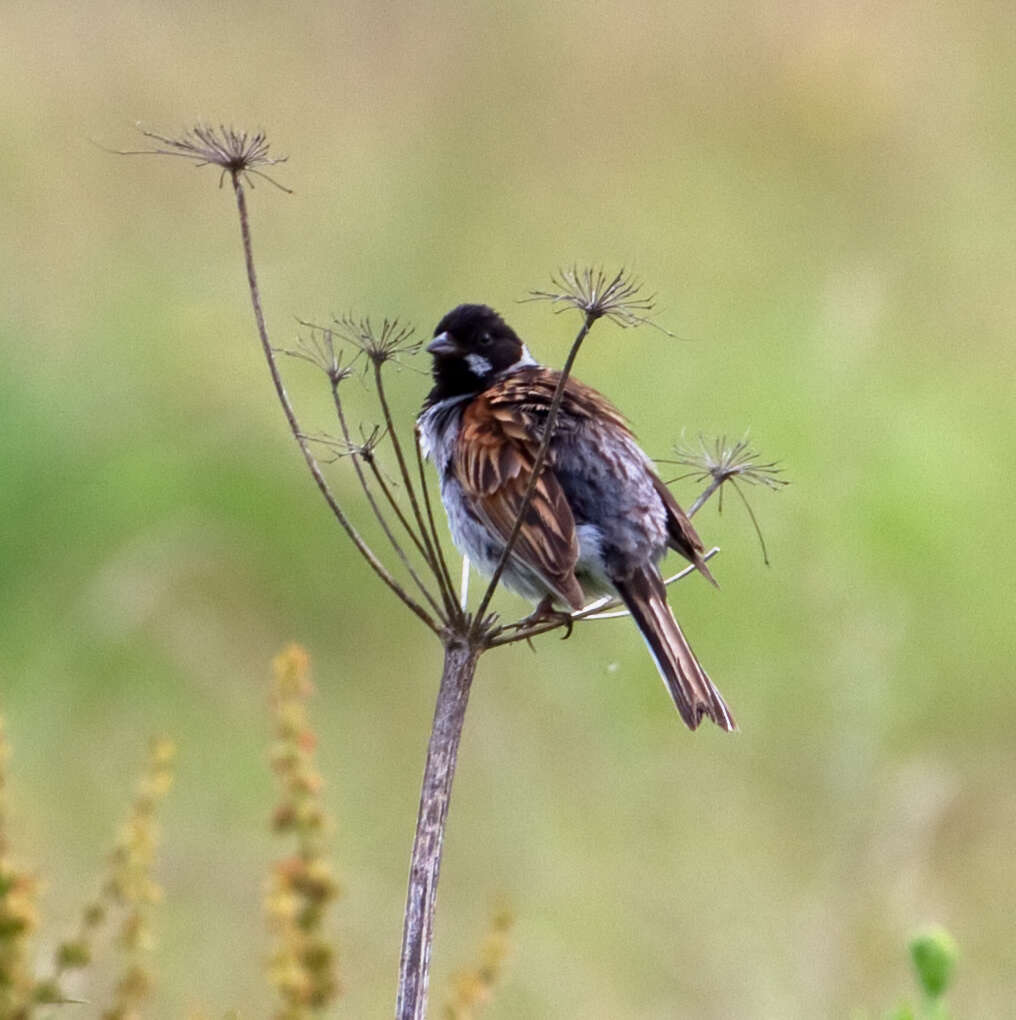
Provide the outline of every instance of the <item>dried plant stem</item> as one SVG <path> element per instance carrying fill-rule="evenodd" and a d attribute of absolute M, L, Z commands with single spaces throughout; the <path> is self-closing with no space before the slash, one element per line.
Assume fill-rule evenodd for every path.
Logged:
<path fill-rule="evenodd" d="M 420 441 L 419 429 L 415 429 L 414 434 L 414 445 L 422 497 L 426 513 L 431 538 L 444 584 L 454 596 L 455 588 L 441 542 L 435 521 Z M 464 614 L 466 608 L 460 599 L 458 605 Z M 461 622 L 461 613 L 455 618 Z"/>
<path fill-rule="evenodd" d="M 514 524 L 504 548 L 474 616 L 472 633 L 478 635 L 483 627 L 486 611 L 520 532 L 526 513 L 545 463 L 568 378 L 582 343 L 599 314 L 587 309 L 580 331 L 572 344 L 562 370 L 544 423 L 542 440 L 533 463 L 529 479 L 517 512 Z"/>
<path fill-rule="evenodd" d="M 377 502 L 360 463 L 362 455 L 354 449 L 338 389 L 338 384 L 333 381 L 332 388 L 333 403 L 344 441 L 352 452 L 351 457 L 357 478 L 368 502 L 378 522 L 394 551 L 425 599 L 439 618 L 444 619 L 441 609 L 427 587 L 419 576 L 399 542 L 393 533 L 386 518 Z M 406 527 L 411 537 L 420 549 L 420 544 L 415 534 L 399 511 L 387 486 L 381 483 L 382 491 L 389 503 L 395 510 L 398 517 Z M 380 473 L 377 469 L 372 455 L 368 454 L 369 462 L 376 479 L 380 480 Z"/>
<path fill-rule="evenodd" d="M 421 1020 L 425 1018 L 436 898 L 445 827 L 463 724 L 470 690 L 482 644 L 461 638 L 446 638 L 445 657 L 425 766 L 416 831 L 411 859 L 401 958 L 396 1020 Z"/>
<path fill-rule="evenodd" d="M 693 517 L 702 507 L 720 488 L 727 479 L 723 477 L 712 478 L 710 483 L 702 493 L 695 500 L 686 513 L 689 518 Z"/>
<path fill-rule="evenodd" d="M 396 457 L 400 475 L 407 493 L 418 530 L 417 534 L 422 537 L 428 565 L 438 582 L 442 599 L 447 615 L 452 618 L 456 617 L 457 607 L 454 591 L 440 570 L 440 563 L 417 499 L 413 479 L 404 456 L 387 398 L 381 371 L 381 362 L 374 360 L 374 375 L 377 394 L 389 438 Z"/>
<path fill-rule="evenodd" d="M 410 610 L 435 633 L 441 633 L 441 628 L 431 615 L 404 590 L 367 545 L 339 505 L 329 487 L 299 425 L 281 377 L 267 330 L 263 313 L 253 254 L 250 227 L 244 187 L 239 174 L 234 172 L 231 177 L 237 204 L 249 290 L 260 341 L 266 358 L 275 389 L 291 431 L 299 446 L 313 478 L 332 512 L 358 550 L 377 575 Z"/>
<path fill-rule="evenodd" d="M 373 456 L 363 456 L 370 468 L 373 476 L 385 498 L 400 524 L 410 537 L 415 547 L 426 562 L 427 554 L 421 539 L 407 519 L 385 479 L 381 469 Z"/>
<path fill-rule="evenodd" d="M 469 692 L 479 656 L 488 645 L 489 625 L 485 612 L 514 543 L 545 459 L 563 397 L 565 385 L 580 347 L 597 316 L 588 313 L 569 352 L 544 425 L 544 433 L 511 535 L 471 624 L 463 633 L 445 632 L 445 660 L 427 755 L 411 863 L 404 926 L 396 1020 L 421 1020 L 425 1017 L 436 897 L 446 819 Z M 414 497 L 411 505 L 430 547 L 438 545 L 428 498 L 426 502 L 433 543 Z M 443 563 L 442 589 L 452 586 L 446 566 L 434 553 L 435 561 Z M 393 430 L 392 438 L 403 476 L 406 468 Z M 390 428 L 390 416 L 382 394 L 382 407 Z"/>
<path fill-rule="evenodd" d="M 412 331 L 388 318 L 377 335 L 368 321 L 341 320 L 343 336 L 373 362 L 377 396 L 410 506 L 402 510 L 374 457 L 374 439 L 354 447 L 336 385 L 345 375 L 334 355 L 329 334 L 325 347 L 311 348 L 299 355 L 323 368 L 332 380 L 334 398 L 346 448 L 352 453 L 357 478 L 389 542 L 422 594 L 423 604 L 407 592 L 370 548 L 333 496 L 298 421 L 284 386 L 264 319 L 253 255 L 245 186 L 252 175 L 271 180 L 262 169 L 282 161 L 268 156 L 268 143 L 263 133 L 251 134 L 224 127 L 197 126 L 176 139 L 145 133 L 157 146 L 147 152 L 187 158 L 201 165 L 215 165 L 232 183 L 239 215 L 247 278 L 258 333 L 278 399 L 311 474 L 334 516 L 376 575 L 443 643 L 444 661 L 426 760 L 410 868 L 397 1000 L 397 1020 L 421 1020 L 425 1017 L 437 888 L 447 816 L 468 698 L 480 655 L 491 647 L 525 639 L 564 625 L 556 620 L 496 627 L 496 617 L 486 611 L 511 554 L 547 459 L 568 380 L 581 345 L 595 321 L 604 317 L 623 327 L 651 324 L 652 298 L 639 298 L 639 284 L 622 270 L 612 277 L 602 270 L 573 268 L 559 273 L 552 291 L 531 293 L 533 298 L 583 312 L 583 323 L 570 348 L 543 423 L 543 431 L 513 527 L 474 615 L 467 614 L 465 564 L 461 598 L 452 579 L 435 522 L 417 438 L 415 449 L 419 478 L 414 479 L 398 436 L 382 378 L 381 365 L 420 346 L 409 342 Z M 679 451 L 679 463 L 691 464 L 697 476 L 714 479 L 688 512 L 691 517 L 733 475 L 773 488 L 777 485 L 775 464 L 759 465 L 744 440 L 727 449 L 722 441 L 715 452 L 704 448 L 702 454 Z M 436 582 L 437 593 L 423 581 L 427 572 L 412 566 L 408 554 L 413 552 L 384 517 L 385 500 Z M 619 604 L 608 599 L 596 601 L 565 618 L 564 623 L 613 613 Z M 370 468 L 384 501 L 376 498 L 361 460 Z"/>

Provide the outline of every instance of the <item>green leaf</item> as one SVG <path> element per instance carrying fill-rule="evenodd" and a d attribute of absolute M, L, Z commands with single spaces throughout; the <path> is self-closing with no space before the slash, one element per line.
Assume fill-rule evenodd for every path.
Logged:
<path fill-rule="evenodd" d="M 922 989 L 929 998 L 937 999 L 944 994 L 950 983 L 957 955 L 956 943 L 946 930 L 936 926 L 919 933 L 911 940 L 910 951 Z"/>

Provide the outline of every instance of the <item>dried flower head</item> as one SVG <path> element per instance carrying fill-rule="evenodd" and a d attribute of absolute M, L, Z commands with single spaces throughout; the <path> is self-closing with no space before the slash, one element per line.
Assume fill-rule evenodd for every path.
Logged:
<path fill-rule="evenodd" d="M 398 318 L 385 318 L 377 329 L 369 317 L 354 319 L 350 314 L 334 320 L 337 335 L 365 354 L 376 367 L 390 361 L 396 361 L 402 356 L 413 356 L 421 349 L 422 341 L 413 339 L 415 327 L 401 322 Z"/>
<path fill-rule="evenodd" d="M 369 429 L 362 423 L 359 427 L 360 437 L 359 443 L 351 440 L 347 443 L 347 455 L 358 457 L 369 463 L 374 459 L 376 449 L 387 433 L 387 429 L 377 425 Z"/>
<path fill-rule="evenodd" d="M 321 327 L 299 319 L 300 324 L 310 330 L 310 334 L 298 336 L 294 349 L 279 348 L 274 350 L 287 356 L 303 360 L 315 366 L 325 373 L 334 387 L 352 374 L 352 365 L 342 365 L 343 352 L 336 348 L 334 331 L 328 327 Z"/>
<path fill-rule="evenodd" d="M 388 431 L 377 424 L 368 429 L 364 424 L 359 427 L 360 440 L 348 439 L 324 433 L 311 434 L 300 433 L 301 438 L 309 442 L 317 444 L 327 449 L 331 455 L 325 462 L 331 463 L 343 457 L 358 457 L 369 463 L 373 461 L 377 447 Z"/>
<path fill-rule="evenodd" d="M 590 322 L 602 317 L 607 318 L 624 328 L 641 325 L 650 325 L 669 335 L 674 335 L 649 318 L 655 306 L 655 295 L 641 296 L 642 283 L 622 268 L 611 277 L 601 268 L 573 266 L 569 269 L 560 269 L 551 281 L 554 289 L 550 291 L 532 290 L 527 300 L 532 301 L 543 300 L 559 306 L 555 311 L 559 312 L 571 307 L 579 309 Z"/>
<path fill-rule="evenodd" d="M 261 168 L 287 162 L 287 157 L 269 157 L 269 141 L 264 131 L 251 133 L 222 125 L 217 126 L 198 123 L 174 138 L 139 128 L 144 137 L 158 143 L 158 147 L 144 150 L 118 151 L 121 155 L 165 155 L 189 159 L 197 166 L 215 165 L 221 168 L 220 187 L 227 173 L 235 180 L 242 178 L 253 188 L 252 176 L 260 177 L 282 190 L 291 193 L 291 189 L 285 187 L 264 172 Z"/>
<path fill-rule="evenodd" d="M 777 476 L 783 472 L 778 462 L 762 462 L 759 453 L 749 444 L 747 432 L 741 439 L 731 442 L 724 435 L 709 441 L 700 433 L 698 437 L 698 445 L 683 442 L 674 446 L 674 458 L 663 462 L 691 467 L 691 471 L 671 481 L 692 477 L 701 482 L 709 481 L 708 487 L 689 509 L 689 514 L 693 514 L 716 489 L 720 489 L 718 507 L 722 513 L 723 484 L 729 483 L 745 506 L 761 546 L 764 562 L 769 565 L 767 549 L 756 517 L 745 495 L 737 483 L 741 481 L 754 485 L 759 485 L 777 491 L 790 482 Z"/>
<path fill-rule="evenodd" d="M 710 478 L 722 482 L 732 478 L 737 478 L 749 483 L 762 485 L 775 490 L 790 483 L 786 480 L 776 477 L 783 472 L 778 462 L 760 463 L 760 454 L 749 444 L 747 432 L 741 439 L 730 442 L 726 436 L 717 437 L 710 441 L 699 433 L 697 446 L 683 441 L 673 447 L 675 457 L 665 463 L 674 463 L 695 469 L 682 477 L 695 476 L 700 482 Z"/>

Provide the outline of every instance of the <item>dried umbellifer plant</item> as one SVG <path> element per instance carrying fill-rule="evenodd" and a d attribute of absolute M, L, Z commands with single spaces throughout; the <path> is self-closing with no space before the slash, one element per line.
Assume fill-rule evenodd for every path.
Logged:
<path fill-rule="evenodd" d="M 528 299 L 550 302 L 556 311 L 576 311 L 582 320 L 541 421 L 542 434 L 511 530 L 478 603 L 469 609 L 466 563 L 458 586 L 445 554 L 417 434 L 407 439 L 405 424 L 395 420 L 386 391 L 387 370 L 421 349 L 410 328 L 396 319 L 340 318 L 327 325 L 303 324 L 306 331 L 295 348 L 286 351 L 272 345 L 264 317 L 253 251 L 247 193 L 258 178 L 286 190 L 266 172 L 286 160 L 270 157 L 266 136 L 201 124 L 174 138 L 143 131 L 152 147 L 123 153 L 173 156 L 220 168 L 220 186 L 228 180 L 236 200 L 251 303 L 262 350 L 286 420 L 315 482 L 336 520 L 382 583 L 442 643 L 444 660 L 425 766 L 409 876 L 396 1011 L 399 1020 L 425 1017 L 437 886 L 448 809 L 467 702 L 479 658 L 485 651 L 586 622 L 627 615 L 621 602 L 608 594 L 570 612 L 541 613 L 507 623 L 488 610 L 497 584 L 509 562 L 548 455 L 574 361 L 594 323 L 604 318 L 623 328 L 651 325 L 654 303 L 628 273 L 576 267 L 558 272 L 548 290 L 532 290 Z M 689 518 L 728 482 L 745 499 L 736 481 L 780 487 L 779 466 L 761 461 L 745 440 L 732 444 L 701 440 L 701 449 L 677 447 L 675 459 L 708 484 L 688 513 Z M 283 384 L 278 355 L 290 355 L 316 366 L 327 378 L 340 435 L 312 436 L 303 431 Z M 372 513 L 398 565 L 390 566 L 367 542 L 326 480 L 321 463 L 339 457 L 349 460 Z M 342 386 L 364 362 L 383 425 L 355 434 L 347 416 Z M 694 564 L 666 579 L 668 585 L 691 574 Z M 702 564 L 719 552 L 714 548 L 701 553 Z"/>

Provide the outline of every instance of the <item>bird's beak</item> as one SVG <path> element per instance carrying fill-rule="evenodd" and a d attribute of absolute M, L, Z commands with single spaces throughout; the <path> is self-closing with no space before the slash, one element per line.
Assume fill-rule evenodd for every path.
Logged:
<path fill-rule="evenodd" d="M 455 340 L 447 331 L 434 337 L 431 342 L 427 345 L 426 350 L 433 355 L 438 356 L 447 356 L 454 355 L 459 353 L 459 347 Z"/>

